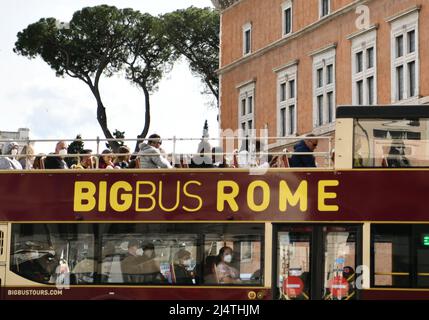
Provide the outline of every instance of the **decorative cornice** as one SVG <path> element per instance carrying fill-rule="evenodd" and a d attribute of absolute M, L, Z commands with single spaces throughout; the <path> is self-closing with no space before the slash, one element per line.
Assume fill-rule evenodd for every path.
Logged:
<path fill-rule="evenodd" d="M 337 42 L 335 42 L 330 44 L 326 46 L 325 46 L 322 48 L 317 49 L 309 53 L 308 55 L 311 57 L 315 56 L 330 50 L 333 49 L 335 49 L 337 46 Z"/>
<path fill-rule="evenodd" d="M 255 78 L 257 77 L 253 78 L 249 80 L 245 81 L 241 83 L 236 86 L 236 89 L 239 89 L 244 87 L 252 83 L 255 83 L 257 79 Z"/>
<path fill-rule="evenodd" d="M 358 6 L 366 3 L 372 0 L 357 0 L 352 3 L 332 13 L 294 33 L 287 37 L 279 39 L 263 48 L 261 48 L 254 52 L 246 56 L 240 58 L 221 68 L 216 71 L 219 74 L 225 73 L 254 58 L 261 56 L 271 50 L 284 45 L 295 39 L 313 31 L 323 25 L 335 19 L 336 18 L 353 10 Z M 238 2 L 246 0 L 238 0 Z"/>
<path fill-rule="evenodd" d="M 281 66 L 274 68 L 273 71 L 275 73 L 277 73 L 292 66 L 300 64 L 299 63 L 299 59 L 295 59 L 295 60 L 289 62 Z"/>
<path fill-rule="evenodd" d="M 379 28 L 379 24 L 378 23 L 371 26 L 366 29 L 362 30 L 360 30 L 351 34 L 346 37 L 347 40 L 353 40 L 353 39 L 371 31 L 376 30 Z"/>
<path fill-rule="evenodd" d="M 385 19 L 385 21 L 391 23 L 398 19 L 407 15 L 421 10 L 421 5 L 416 5 L 412 7 L 398 13 L 392 16 Z"/>
<path fill-rule="evenodd" d="M 217 10 L 223 11 L 235 5 L 242 0 L 211 0 L 212 3 Z"/>

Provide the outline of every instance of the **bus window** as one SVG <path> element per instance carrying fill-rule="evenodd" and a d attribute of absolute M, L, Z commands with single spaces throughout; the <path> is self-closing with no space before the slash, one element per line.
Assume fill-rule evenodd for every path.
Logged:
<path fill-rule="evenodd" d="M 197 240 L 198 236 L 189 226 L 168 224 L 103 224 L 102 229 L 102 254 L 101 283 L 149 284 L 164 284 L 193 285 L 199 282 L 196 271 L 197 261 Z"/>
<path fill-rule="evenodd" d="M 263 280 L 262 260 L 263 252 L 263 225 L 256 225 L 217 224 L 215 225 L 207 225 L 207 232 L 204 236 L 204 284 L 211 285 L 261 285 Z"/>
<path fill-rule="evenodd" d="M 429 226 L 425 225 L 416 226 L 416 238 L 418 242 L 416 246 L 417 250 L 417 287 L 424 288 L 429 288 Z"/>
<path fill-rule="evenodd" d="M 323 297 L 327 300 L 346 300 L 355 299 L 355 281 L 356 259 L 356 240 L 357 234 L 356 227 L 324 227 L 323 230 L 325 254 L 324 255 L 324 288 Z"/>
<path fill-rule="evenodd" d="M 82 224 L 13 224 L 12 231 L 11 271 L 25 278 L 39 283 L 63 285 L 72 284 L 80 284 L 93 283 L 95 271 L 97 267 L 94 252 L 94 234 L 92 225 Z"/>
<path fill-rule="evenodd" d="M 280 293 L 279 299 L 296 300 L 306 300 L 310 299 L 310 249 L 312 230 L 311 228 L 301 227 L 292 227 L 287 231 L 282 231 L 278 233 L 278 237 L 277 258 L 278 264 L 277 268 L 278 272 L 277 279 L 279 279 L 277 286 Z"/>
<path fill-rule="evenodd" d="M 429 119 L 355 119 L 354 126 L 353 165 L 355 167 L 421 167 L 429 165 L 429 132 L 428 127 L 429 123 Z"/>
<path fill-rule="evenodd" d="M 409 225 L 372 225 L 372 247 L 374 260 L 373 273 L 373 285 L 383 287 L 411 287 L 410 276 L 410 246 L 411 230 Z"/>

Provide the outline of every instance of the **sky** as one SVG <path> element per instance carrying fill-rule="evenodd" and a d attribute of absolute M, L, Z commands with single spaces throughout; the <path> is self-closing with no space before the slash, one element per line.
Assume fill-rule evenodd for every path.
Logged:
<path fill-rule="evenodd" d="M 20 128 L 30 128 L 30 139 L 72 139 L 78 134 L 87 139 L 104 138 L 103 134 L 96 118 L 96 101 L 86 84 L 76 79 L 56 77 L 54 71 L 40 58 L 30 60 L 13 52 L 17 33 L 43 17 L 54 17 L 61 21 L 69 21 L 74 12 L 84 7 L 106 4 L 122 8 L 128 7 L 155 15 L 193 6 L 200 7 L 212 7 L 211 0 L 18 0 L 0 0 L 0 131 L 16 131 Z M 158 133 L 164 138 L 201 138 L 204 122 L 208 120 L 210 137 L 218 137 L 217 111 L 211 96 L 202 94 L 203 86 L 200 79 L 191 75 L 187 62 L 183 60 L 175 64 L 173 70 L 159 83 L 159 90 L 151 96 L 152 119 L 149 134 Z M 144 93 L 119 76 L 101 79 L 100 86 L 103 102 L 107 109 L 108 125 L 112 133 L 116 129 L 125 132 L 127 138 L 135 138 L 142 130 L 144 123 Z M 198 141 L 186 143 L 177 143 L 176 152 L 196 152 Z M 43 143 L 35 143 L 35 152 L 51 152 L 55 147 L 55 142 Z M 164 147 L 167 152 L 171 152 L 172 146 L 164 139 Z M 84 147 L 95 148 L 95 144 L 87 142 Z M 133 148 L 135 143 L 128 143 Z"/>

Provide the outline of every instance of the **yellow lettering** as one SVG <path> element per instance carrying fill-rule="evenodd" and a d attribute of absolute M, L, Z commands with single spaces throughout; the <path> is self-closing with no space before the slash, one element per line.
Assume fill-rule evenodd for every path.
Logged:
<path fill-rule="evenodd" d="M 239 186 L 236 182 L 228 180 L 220 180 L 219 182 L 218 180 L 217 191 L 218 195 L 217 196 L 217 211 L 220 212 L 224 211 L 225 206 L 225 202 L 229 202 L 228 203 L 232 211 L 236 212 L 240 209 L 239 208 L 235 199 L 238 196 L 239 192 Z M 225 188 L 230 188 L 233 190 L 229 193 L 225 192 Z"/>
<path fill-rule="evenodd" d="M 96 201 L 95 197 L 96 187 L 94 183 L 87 181 L 76 181 L 74 191 L 74 212 L 88 212 L 94 209 L 96 205 Z"/>
<path fill-rule="evenodd" d="M 171 212 L 177 209 L 179 205 L 180 201 L 180 181 L 177 181 L 176 196 L 176 202 L 175 206 L 171 208 L 167 208 L 163 206 L 162 201 L 162 181 L 160 181 L 159 184 L 159 205 L 162 210 L 166 212 Z M 168 198 L 170 198 L 169 196 Z"/>
<path fill-rule="evenodd" d="M 293 195 L 286 181 L 280 181 L 279 196 L 279 211 L 286 211 L 288 203 L 292 206 L 296 206 L 299 202 L 300 206 L 299 207 L 301 212 L 306 212 L 308 205 L 308 184 L 305 180 L 300 183 L 295 193 Z"/>
<path fill-rule="evenodd" d="M 156 202 L 156 198 L 155 200 L 154 196 L 156 189 L 156 187 L 154 183 L 149 181 L 138 181 L 136 185 L 136 205 L 135 210 L 138 212 L 147 212 L 151 211 L 155 208 Z M 140 208 L 139 203 L 139 199 L 141 198 L 146 198 L 151 200 L 152 201 L 152 205 L 150 207 L 146 208 Z M 149 194 L 141 194 L 140 191 L 140 186 L 142 185 L 147 185 L 151 186 L 152 190 Z"/>
<path fill-rule="evenodd" d="M 131 206 L 132 204 L 133 198 L 131 193 L 129 192 L 132 192 L 132 187 L 128 182 L 122 181 L 118 181 L 113 184 L 110 189 L 110 205 L 114 211 L 121 212 L 127 211 Z M 119 190 L 121 190 L 122 189 L 129 193 L 123 193 L 118 197 Z M 122 203 L 118 202 L 119 197 Z"/>
<path fill-rule="evenodd" d="M 252 211 L 259 212 L 266 210 L 268 208 L 270 201 L 270 188 L 267 182 L 259 180 L 258 180 L 249 184 L 247 192 L 247 203 L 249 207 Z M 255 190 L 258 187 L 262 189 L 263 193 L 262 202 L 260 205 L 257 205 L 254 200 L 254 196 Z"/>
<path fill-rule="evenodd" d="M 197 199 L 199 203 L 198 207 L 192 209 L 185 206 L 183 206 L 183 209 L 186 211 L 191 212 L 195 212 L 201 209 L 203 202 L 202 198 L 199 196 L 194 194 L 190 194 L 187 190 L 188 185 L 193 184 L 200 186 L 203 184 L 198 181 L 189 181 L 184 184 L 184 194 L 188 197 Z"/>
<path fill-rule="evenodd" d="M 106 211 L 107 193 L 107 183 L 106 181 L 102 181 L 99 183 L 98 202 L 98 211 L 102 212 Z"/>
<path fill-rule="evenodd" d="M 339 207 L 336 205 L 326 205 L 325 202 L 326 199 L 334 199 L 337 197 L 337 193 L 333 192 L 325 192 L 325 187 L 334 187 L 339 186 L 339 181 L 337 180 L 321 180 L 318 184 L 318 210 L 321 211 L 339 211 Z"/>

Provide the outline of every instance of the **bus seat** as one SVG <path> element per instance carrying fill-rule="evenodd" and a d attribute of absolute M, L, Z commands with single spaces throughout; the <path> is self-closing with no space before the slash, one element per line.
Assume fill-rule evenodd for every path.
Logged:
<path fill-rule="evenodd" d="M 290 167 L 289 160 L 289 150 L 287 148 L 283 149 L 284 156 L 283 154 L 281 157 L 281 159 L 283 167 L 288 168 Z"/>
<path fill-rule="evenodd" d="M 171 280 L 174 285 L 176 282 L 176 277 L 174 268 L 174 264 L 172 263 L 171 262 L 170 266 Z"/>
<path fill-rule="evenodd" d="M 384 156 L 382 157 L 381 166 L 384 167 L 388 167 L 388 163 L 386 157 Z"/>

